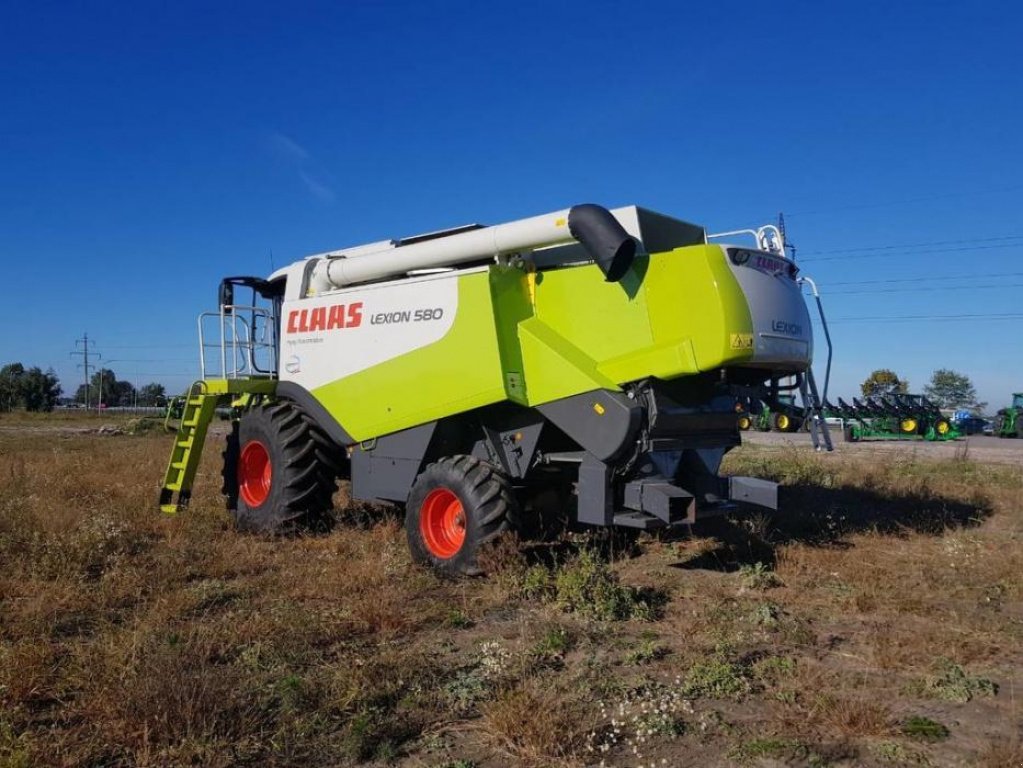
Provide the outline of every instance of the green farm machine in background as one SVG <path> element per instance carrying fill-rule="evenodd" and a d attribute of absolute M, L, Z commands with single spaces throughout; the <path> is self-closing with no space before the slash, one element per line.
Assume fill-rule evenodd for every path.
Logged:
<path fill-rule="evenodd" d="M 576 524 L 646 530 L 685 525 L 751 504 L 777 509 L 777 485 L 764 479 L 718 475 L 723 456 L 740 443 L 736 403 L 800 394 L 815 446 L 832 448 L 821 410 L 828 383 L 819 395 L 812 373 L 812 321 L 801 289 L 809 285 L 824 323 L 818 291 L 787 254 L 779 227 L 709 235 L 702 227 L 634 206 L 612 210 L 589 204 L 490 227 L 473 225 L 316 254 L 261 277 L 224 277 L 217 310 L 200 316 L 201 379 L 187 393 L 159 504 L 169 514 L 188 503 L 207 429 L 219 408 L 232 418 L 224 453 L 222 493 L 239 529 L 272 532 L 330 524 L 336 482 L 350 481 L 350 498 L 401 504 L 413 559 L 449 572 L 474 573 L 478 549 L 507 529 L 528 530 L 553 496 Z M 752 246 L 725 245 L 712 240 L 731 235 L 753 236 Z"/>
<path fill-rule="evenodd" d="M 1016 437 L 1023 438 L 1023 392 L 1013 394 L 1013 400 L 1011 406 L 999 410 L 995 419 L 993 433 L 999 437 L 1006 438 Z"/>
<path fill-rule="evenodd" d="M 791 394 L 778 394 L 774 399 L 768 401 L 753 399 L 741 400 L 737 408 L 738 427 L 742 431 L 754 430 L 758 431 L 795 432 L 806 425 L 805 409 L 797 404 L 795 396 Z"/>
<path fill-rule="evenodd" d="M 824 413 L 828 418 L 842 418 L 844 438 L 848 443 L 866 439 L 922 439 L 930 441 L 954 440 L 960 435 L 950 420 L 942 414 L 939 408 L 925 396 L 909 394 L 892 394 L 884 396 L 869 397 L 862 401 L 854 397 L 851 406 L 839 397 L 837 406 L 825 402 Z"/>

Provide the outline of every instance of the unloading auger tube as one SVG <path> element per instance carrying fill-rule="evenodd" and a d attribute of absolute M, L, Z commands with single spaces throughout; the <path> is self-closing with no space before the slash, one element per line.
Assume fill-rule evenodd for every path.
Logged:
<path fill-rule="evenodd" d="M 499 225 L 485 227 L 439 238 L 352 255 L 341 252 L 328 254 L 316 265 L 310 287 L 319 292 L 425 269 L 451 267 L 469 262 L 578 241 L 600 268 L 608 282 L 616 282 L 624 276 L 636 255 L 636 242 L 606 208 L 591 204 L 580 204 L 567 209 Z"/>

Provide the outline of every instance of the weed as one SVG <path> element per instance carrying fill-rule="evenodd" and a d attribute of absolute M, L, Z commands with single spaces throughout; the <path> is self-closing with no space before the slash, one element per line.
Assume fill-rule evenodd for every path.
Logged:
<path fill-rule="evenodd" d="M 901 729 L 902 733 L 910 737 L 926 741 L 940 741 L 949 737 L 950 733 L 949 729 L 941 723 L 924 716 L 911 716 L 902 722 Z"/>
<path fill-rule="evenodd" d="M 644 594 L 641 590 L 621 584 L 616 574 L 591 551 L 585 549 L 572 561 L 556 572 L 554 584 L 554 601 L 562 610 L 599 620 L 621 620 L 635 618 L 649 621 L 656 618 L 660 596 L 652 593 Z"/>
<path fill-rule="evenodd" d="M 532 647 L 529 652 L 530 659 L 535 663 L 551 666 L 560 666 L 564 659 L 565 654 L 571 647 L 572 643 L 568 633 L 562 628 L 556 627 L 547 631 Z"/>
<path fill-rule="evenodd" d="M 527 569 L 523 575 L 522 580 L 521 591 L 526 598 L 543 600 L 549 598 L 552 592 L 552 580 L 551 573 L 547 568 L 542 565 L 534 565 Z"/>
<path fill-rule="evenodd" d="M 341 744 L 342 752 L 350 759 L 359 761 L 376 760 L 386 762 L 396 757 L 398 746 L 389 729 L 386 717 L 378 710 L 361 711 L 351 719 L 344 733 Z"/>
<path fill-rule="evenodd" d="M 625 664 L 635 666 L 647 664 L 664 658 L 670 654 L 671 650 L 666 646 L 659 644 L 652 638 L 647 638 L 642 641 L 638 647 L 628 652 L 625 656 L 623 660 Z"/>
<path fill-rule="evenodd" d="M 652 683 L 626 691 L 616 703 L 600 702 L 600 725 L 589 734 L 588 751 L 604 757 L 616 749 L 625 749 L 633 759 L 641 760 L 648 745 L 654 741 L 675 740 L 687 731 L 683 717 L 694 713 L 691 701 L 684 695 L 680 679 L 676 678 L 672 684 Z"/>
<path fill-rule="evenodd" d="M 719 659 L 713 659 L 692 665 L 684 677 L 683 693 L 692 698 L 702 697 L 724 699 L 741 699 L 753 689 L 746 669 L 740 665 Z"/>
<path fill-rule="evenodd" d="M 796 658 L 775 656 L 762 658 L 754 663 L 751 668 L 752 676 L 756 679 L 768 683 L 775 683 L 782 679 L 790 677 L 795 673 L 797 666 Z"/>
<path fill-rule="evenodd" d="M 791 759 L 797 759 L 808 764 L 812 764 L 811 753 L 807 746 L 796 740 L 776 738 L 757 738 L 733 746 L 728 753 L 729 758 L 741 763 L 747 763 L 760 758 Z"/>
<path fill-rule="evenodd" d="M 457 609 L 452 609 L 448 614 L 444 622 L 445 626 L 455 629 L 467 629 L 473 627 L 475 623 L 462 611 Z"/>
<path fill-rule="evenodd" d="M 882 762 L 903 766 L 911 765 L 926 766 L 931 763 L 925 754 L 907 747 L 897 742 L 889 741 L 884 741 L 875 745 L 872 750 L 877 758 Z"/>
<path fill-rule="evenodd" d="M 997 695 L 997 684 L 986 678 L 969 676 L 961 666 L 947 659 L 940 659 L 935 665 L 937 673 L 922 680 L 916 681 L 907 686 L 907 693 L 929 698 L 935 698 L 958 703 L 967 703 L 977 696 L 988 697 Z"/>
<path fill-rule="evenodd" d="M 781 582 L 777 575 L 772 571 L 763 563 L 758 561 L 752 564 L 744 564 L 740 567 L 739 574 L 743 588 L 747 590 L 764 590 L 780 586 Z"/>
<path fill-rule="evenodd" d="M 781 610 L 778 605 L 771 603 L 763 603 L 755 606 L 748 616 L 748 619 L 755 625 L 769 629 L 774 629 L 780 624 Z"/>

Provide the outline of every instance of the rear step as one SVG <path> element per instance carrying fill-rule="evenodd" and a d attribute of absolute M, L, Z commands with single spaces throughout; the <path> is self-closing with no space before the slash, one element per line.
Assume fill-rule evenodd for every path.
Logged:
<path fill-rule="evenodd" d="M 624 504 L 628 509 L 614 513 L 613 523 L 619 526 L 649 530 L 693 524 L 699 520 L 715 517 L 737 510 L 740 503 L 751 504 L 776 510 L 778 506 L 778 484 L 761 479 L 739 476 L 727 477 L 728 499 L 698 505 L 693 495 L 661 478 L 649 478 L 632 481 L 624 487 Z"/>

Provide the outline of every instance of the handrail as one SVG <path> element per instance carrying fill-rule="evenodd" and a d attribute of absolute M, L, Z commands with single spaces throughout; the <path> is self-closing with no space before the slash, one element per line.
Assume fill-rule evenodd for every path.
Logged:
<path fill-rule="evenodd" d="M 812 293 L 815 299 L 828 348 L 828 352 L 825 377 L 821 400 L 823 404 L 827 402 L 827 394 L 829 385 L 833 353 L 833 348 L 828 325 L 824 313 L 823 306 L 817 286 L 814 280 L 807 276 L 803 276 L 798 279 L 799 284 L 807 284 L 811 287 Z"/>
<path fill-rule="evenodd" d="M 223 305 L 219 311 L 202 312 L 197 318 L 201 378 L 205 379 L 214 370 L 207 365 L 207 348 L 219 350 L 219 378 L 230 379 L 260 377 L 272 377 L 277 368 L 276 361 L 276 346 L 272 337 L 275 318 L 272 311 L 264 307 L 245 305 Z M 215 317 L 219 334 L 219 341 L 207 341 L 206 327 Z M 257 355 L 264 352 L 268 355 L 269 365 L 265 369 L 258 366 Z M 259 339 L 255 333 L 259 317 L 265 320 Z"/>

